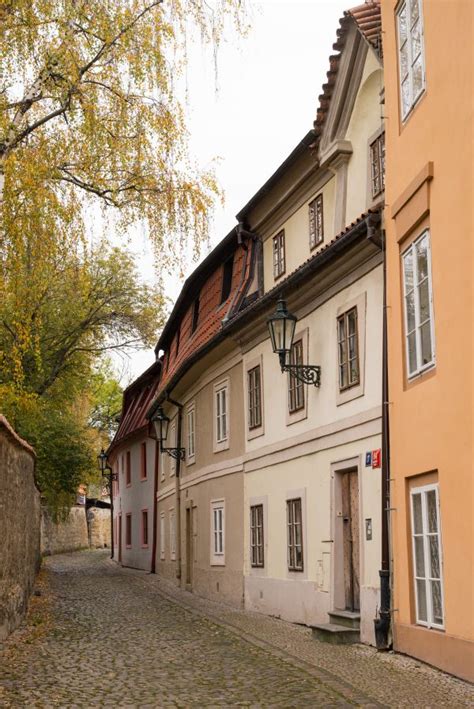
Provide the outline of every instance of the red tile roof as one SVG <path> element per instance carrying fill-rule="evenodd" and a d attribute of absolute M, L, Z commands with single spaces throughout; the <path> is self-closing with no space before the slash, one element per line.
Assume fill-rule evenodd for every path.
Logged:
<path fill-rule="evenodd" d="M 214 268 L 200 288 L 193 293 L 190 304 L 181 319 L 178 312 L 175 317 L 168 321 L 168 343 L 163 362 L 162 376 L 157 397 L 164 391 L 171 380 L 186 364 L 186 362 L 205 346 L 222 328 L 224 319 L 228 314 L 229 310 L 236 307 L 244 294 L 251 271 L 252 258 L 255 247 L 255 243 L 251 239 L 245 249 L 241 244 L 235 247 L 231 290 L 227 299 L 221 304 L 223 262 L 218 259 L 214 264 Z M 193 300 L 200 295 L 198 324 L 196 330 L 192 333 L 193 305 Z M 180 298 L 184 297 L 192 284 L 191 277 L 185 284 Z M 180 333 L 178 351 L 176 354 L 177 334 L 178 328 Z"/>
<path fill-rule="evenodd" d="M 366 2 L 345 12 L 344 14 L 354 19 L 363 35 L 381 57 L 382 53 L 382 30 L 381 19 L 380 0 L 370 2 Z"/>
<path fill-rule="evenodd" d="M 149 426 L 146 418 L 146 414 L 155 396 L 159 384 L 159 380 L 161 369 L 161 362 L 158 361 L 154 363 L 125 389 L 123 396 L 122 412 L 119 427 L 108 450 L 109 455 L 119 444 L 136 432 Z"/>

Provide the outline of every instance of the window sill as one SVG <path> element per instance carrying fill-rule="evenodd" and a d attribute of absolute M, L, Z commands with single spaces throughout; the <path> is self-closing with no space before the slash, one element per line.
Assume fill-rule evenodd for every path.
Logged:
<path fill-rule="evenodd" d="M 147 544 L 142 544 L 141 547 L 143 549 L 148 549 L 149 547 L 149 545 Z"/>
<path fill-rule="evenodd" d="M 196 461 L 195 460 L 195 456 L 191 456 L 186 460 L 186 464 L 188 467 L 194 465 Z"/>
<path fill-rule="evenodd" d="M 259 426 L 251 429 L 248 429 L 247 434 L 247 440 L 251 440 L 261 436 L 264 435 L 264 429 L 263 424 Z"/>
<path fill-rule="evenodd" d="M 409 389 L 425 380 L 430 378 L 436 374 L 436 362 L 434 362 L 427 366 L 418 372 L 409 376 L 406 380 L 406 389 Z"/>
<path fill-rule="evenodd" d="M 132 545 L 130 544 L 126 544 L 125 547 L 127 549 L 131 549 L 132 547 Z"/>
<path fill-rule="evenodd" d="M 213 567 L 221 567 L 225 566 L 225 560 L 219 561 L 221 560 L 213 560 L 210 562 L 210 566 Z"/>
<path fill-rule="evenodd" d="M 140 482 L 144 482 L 148 480 L 148 477 L 141 477 L 140 480 Z"/>
<path fill-rule="evenodd" d="M 303 408 L 296 410 L 292 412 L 288 411 L 286 425 L 288 426 L 303 420 L 308 417 L 306 402 Z"/>
<path fill-rule="evenodd" d="M 217 442 L 214 444 L 213 451 L 214 453 L 218 453 L 229 449 L 230 445 L 229 441 L 228 439 L 221 442 Z"/>
<path fill-rule="evenodd" d="M 127 483 L 126 486 L 126 488 L 129 488 L 133 485 L 131 483 Z"/>

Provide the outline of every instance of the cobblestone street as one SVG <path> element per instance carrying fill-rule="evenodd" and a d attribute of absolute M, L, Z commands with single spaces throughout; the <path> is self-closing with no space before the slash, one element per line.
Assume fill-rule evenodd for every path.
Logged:
<path fill-rule="evenodd" d="M 119 568 L 108 560 L 106 552 L 87 552 L 50 557 L 42 574 L 42 596 L 33 598 L 27 624 L 0 646 L 0 707 L 178 706 L 257 706 L 314 707 L 367 706 L 456 707 L 473 705 L 474 695 L 470 686 L 406 658 L 378 654 L 369 647 L 332 647 L 313 641 L 308 630 L 273 619 L 230 609 L 176 590 L 146 573 Z"/>

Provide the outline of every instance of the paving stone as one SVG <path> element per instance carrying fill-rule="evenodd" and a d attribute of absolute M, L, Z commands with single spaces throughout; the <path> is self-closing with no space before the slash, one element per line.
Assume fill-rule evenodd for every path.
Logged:
<path fill-rule="evenodd" d="M 291 707 L 408 706 L 413 707 L 474 706 L 472 686 L 407 659 L 392 655 L 380 655 L 362 645 L 338 648 L 314 642 L 309 630 L 260 615 L 237 610 L 196 597 L 145 573 L 121 568 L 109 561 L 104 551 L 88 551 L 51 557 L 45 562 L 50 590 L 46 590 L 52 615 L 41 633 L 26 624 L 0 646 L 0 707 L 83 707 L 104 706 L 137 707 Z"/>

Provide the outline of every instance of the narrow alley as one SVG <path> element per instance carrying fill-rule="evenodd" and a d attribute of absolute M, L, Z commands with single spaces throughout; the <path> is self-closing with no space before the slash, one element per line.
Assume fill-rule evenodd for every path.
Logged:
<path fill-rule="evenodd" d="M 89 551 L 47 558 L 41 580 L 41 596 L 34 597 L 26 624 L 0 646 L 0 707 L 179 706 L 283 706 L 287 707 L 386 706 L 472 706 L 474 695 L 470 686 L 408 658 L 374 652 L 373 648 L 333 646 L 313 641 L 309 629 L 209 602 L 167 586 L 157 578 L 142 572 L 120 568 L 110 562 L 105 551 Z"/>

